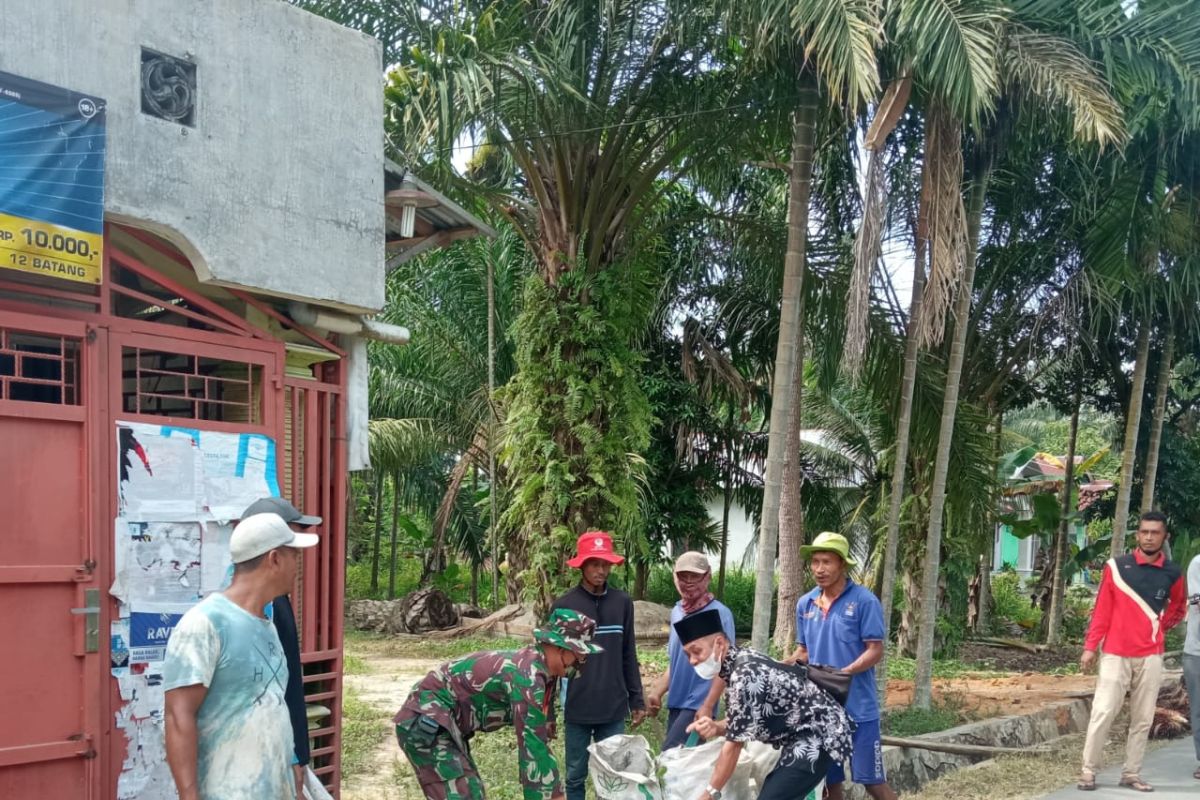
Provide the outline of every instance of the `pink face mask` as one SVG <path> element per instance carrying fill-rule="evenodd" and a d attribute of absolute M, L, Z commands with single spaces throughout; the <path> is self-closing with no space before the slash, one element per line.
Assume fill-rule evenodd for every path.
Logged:
<path fill-rule="evenodd" d="M 711 573 L 707 573 L 702 580 L 689 581 L 685 583 L 680 580 L 678 574 L 674 575 L 675 586 L 681 597 L 682 609 L 686 615 L 692 613 L 706 606 L 714 599 L 709 590 L 711 579 Z"/>

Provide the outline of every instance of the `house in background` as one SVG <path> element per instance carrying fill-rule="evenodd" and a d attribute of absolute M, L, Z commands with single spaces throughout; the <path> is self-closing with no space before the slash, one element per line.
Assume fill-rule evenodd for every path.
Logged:
<path fill-rule="evenodd" d="M 381 48 L 376 41 L 277 0 L 40 0 L 31 4 L 0 0 L 0 342 L 0 609 L 0 635 L 21 653 L 0 665 L 0 797 L 86 800 L 174 797 L 161 752 L 161 698 L 149 666 L 135 662 L 121 640 L 128 625 L 121 558 L 130 538 L 118 515 L 123 478 L 119 427 L 175 434 L 182 455 L 210 440 L 236 445 L 195 461 L 241 473 L 261 447 L 262 483 L 323 520 L 320 546 L 306 552 L 295 592 L 306 692 L 318 721 L 312 731 L 313 769 L 337 794 L 340 770 L 346 488 L 350 469 L 366 467 L 367 337 L 402 344 L 409 332 L 370 317 L 383 306 L 386 263 L 491 230 L 384 158 Z M 170 464 L 155 463 L 159 508 L 172 508 L 197 488 L 186 470 L 170 486 Z M 204 552 L 168 590 L 180 594 L 208 565 Z M 185 537 L 171 547 L 201 547 Z"/>
<path fill-rule="evenodd" d="M 1009 485 L 1003 490 L 1000 510 L 1002 514 L 1015 515 L 1022 519 L 1032 518 L 1032 496 L 1036 494 L 1061 494 L 1065 477 L 1065 456 L 1057 457 L 1039 452 L 1009 475 Z M 1037 536 L 1016 537 L 1010 525 L 998 524 L 994 537 L 993 574 L 1009 568 L 1015 570 L 1023 579 L 1027 579 L 1040 570 L 1039 553 L 1043 545 Z M 1079 493 L 1077 511 L 1083 512 L 1115 487 L 1113 482 L 1075 473 Z M 1071 540 L 1079 548 L 1086 546 L 1086 524 L 1076 522 L 1070 534 Z M 1076 466 L 1083 464 L 1085 460 L 1083 456 L 1075 456 Z M 1082 580 L 1082 574 L 1075 579 Z"/>

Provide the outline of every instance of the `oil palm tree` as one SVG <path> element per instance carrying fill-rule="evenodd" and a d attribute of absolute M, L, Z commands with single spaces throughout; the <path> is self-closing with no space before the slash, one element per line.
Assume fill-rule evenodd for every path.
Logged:
<path fill-rule="evenodd" d="M 367 30 L 389 32 L 393 63 L 387 93 L 388 129 L 400 158 L 443 183 L 463 182 L 453 167 L 452 151 L 465 136 L 493 146 L 511 179 L 498 184 L 473 181 L 471 190 L 484 194 L 524 238 L 536 266 L 517 325 L 517 379 L 504 389 L 508 416 L 501 457 L 521 488 L 502 515 L 508 529 L 510 572 L 538 602 L 545 603 L 554 589 L 561 557 L 584 527 L 603 526 L 621 532 L 636 512 L 639 460 L 630 457 L 649 442 L 649 411 L 637 381 L 638 357 L 631 344 L 653 306 L 654 279 L 641 252 L 645 210 L 702 155 L 720 156 L 723 131 L 744 127 L 756 111 L 741 93 L 745 85 L 727 78 L 720 58 L 727 45 L 710 4 L 685 0 L 665 4 L 651 0 L 550 1 L 536 4 L 515 0 L 407 0 L 399 2 L 353 2 L 325 10 Z"/>
<path fill-rule="evenodd" d="M 376 469 L 395 476 L 393 488 L 398 510 L 429 521 L 432 546 L 425 565 L 428 572 L 444 563 L 447 546 L 468 557 L 473 566 L 496 556 L 488 542 L 480 541 L 483 520 L 492 521 L 475 507 L 476 494 L 468 485 L 482 474 L 490 496 L 499 493 L 501 481 L 489 461 L 488 438 L 502 420 L 489 392 L 488 343 L 489 283 L 493 286 L 495 317 L 502 331 L 510 325 L 518 309 L 520 286 L 533 267 L 521 240 L 511 229 L 503 226 L 495 240 L 476 239 L 405 262 L 389 274 L 385 319 L 410 326 L 416 334 L 405 348 L 372 345 L 370 352 L 370 429 L 372 461 Z M 500 383 L 508 382 L 514 371 L 513 344 L 501 336 L 496 348 L 496 374 Z"/>

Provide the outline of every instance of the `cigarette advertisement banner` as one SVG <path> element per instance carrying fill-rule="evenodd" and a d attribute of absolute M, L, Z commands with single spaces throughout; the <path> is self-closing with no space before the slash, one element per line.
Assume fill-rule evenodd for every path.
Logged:
<path fill-rule="evenodd" d="M 102 274 L 104 165 L 106 145 L 105 104 L 104 100 L 0 71 L 0 268 L 90 284 L 100 283 Z"/>

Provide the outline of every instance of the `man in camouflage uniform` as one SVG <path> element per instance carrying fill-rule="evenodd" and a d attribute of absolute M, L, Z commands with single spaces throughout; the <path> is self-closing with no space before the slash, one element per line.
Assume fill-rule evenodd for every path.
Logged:
<path fill-rule="evenodd" d="M 561 800 L 563 793 L 558 766 L 550 747 L 555 685 L 583 665 L 589 655 L 603 650 L 591 642 L 595 628 L 594 620 L 575 611 L 554 610 L 545 626 L 534 631 L 535 644 L 516 651 L 478 652 L 439 666 L 418 683 L 394 719 L 400 746 L 412 765 L 427 800 L 484 800 L 485 790 L 468 748 L 469 739 L 478 731 L 489 732 L 511 724 L 515 730 L 524 800 Z"/>

